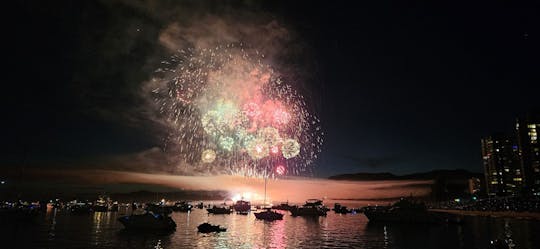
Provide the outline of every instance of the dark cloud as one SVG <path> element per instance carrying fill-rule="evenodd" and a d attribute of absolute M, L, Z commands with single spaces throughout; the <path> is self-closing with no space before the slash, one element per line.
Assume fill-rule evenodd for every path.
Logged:
<path fill-rule="evenodd" d="M 167 133 L 149 95 L 152 88 L 147 84 L 160 63 L 178 50 L 188 48 L 211 47 L 218 44 L 241 43 L 247 48 L 255 49 L 264 54 L 273 66 L 284 69 L 283 74 L 299 80 L 298 68 L 304 45 L 297 36 L 283 21 L 264 10 L 264 5 L 250 1 L 230 1 L 223 3 L 212 1 L 114 1 L 89 1 L 66 3 L 19 3 L 24 15 L 28 17 L 17 31 L 17 37 L 21 42 L 17 45 L 25 51 L 15 57 L 24 75 L 33 75 L 34 80 L 14 85 L 15 96 L 9 96 L 9 106 L 17 123 L 10 128 L 17 131 L 7 139 L 12 144 L 26 144 L 32 152 L 29 157 L 35 161 L 44 161 L 46 157 L 58 161 L 79 161 L 94 157 L 109 158 L 113 155 L 128 155 L 150 153 L 149 157 L 154 158 L 156 146 L 163 149 Z M 161 164 L 161 160 L 174 172 L 178 166 L 168 155 L 165 159 L 152 159 L 151 165 Z M 17 158 L 22 153 L 17 149 Z"/>
<path fill-rule="evenodd" d="M 260 5 L 249 1 L 241 1 L 224 4 L 208 1 L 100 1 L 83 5 L 82 16 L 80 21 L 78 45 L 74 51 L 75 65 L 73 72 L 73 79 L 68 88 L 73 100 L 81 105 L 77 110 L 86 114 L 123 125 L 143 129 L 154 127 L 157 139 L 163 137 L 161 120 L 157 116 L 149 94 L 153 86 L 148 84 L 153 72 L 160 67 L 160 63 L 179 50 L 190 48 L 200 49 L 235 43 L 264 54 L 267 62 L 282 72 L 284 78 L 292 79 L 299 88 L 309 92 L 303 83 L 308 75 L 299 69 L 310 65 L 306 61 L 305 45 L 292 30 L 286 27 L 284 22 L 266 12 Z"/>
<path fill-rule="evenodd" d="M 143 151 L 121 155 L 116 155 L 94 159 L 94 163 L 86 166 L 86 168 L 96 169 L 119 170 L 124 170 L 134 172 L 136 172 L 182 175 L 189 175 L 193 176 L 200 175 L 208 175 L 227 174 L 223 167 L 214 167 L 214 165 L 202 164 L 193 164 L 183 161 L 179 155 L 164 150 L 158 147 L 154 147 Z"/>

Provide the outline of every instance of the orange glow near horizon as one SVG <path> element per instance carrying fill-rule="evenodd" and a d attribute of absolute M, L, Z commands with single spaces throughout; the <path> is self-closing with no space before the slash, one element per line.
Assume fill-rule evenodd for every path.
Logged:
<path fill-rule="evenodd" d="M 239 199 L 243 196 L 244 198 L 256 201 L 264 196 L 264 179 L 225 175 L 211 176 L 188 176 L 156 174 L 101 170 L 33 170 L 33 175 L 41 180 L 58 182 L 58 180 L 80 184 L 120 184 L 124 183 L 137 184 L 151 184 L 186 190 L 195 190 L 226 191 L 230 193 L 230 199 Z M 267 199 L 275 202 L 288 201 L 295 203 L 302 203 L 308 198 L 359 200 L 388 199 L 406 196 L 424 196 L 430 193 L 429 181 L 340 181 L 316 178 L 303 178 L 298 177 L 284 179 L 268 180 L 267 189 Z"/>

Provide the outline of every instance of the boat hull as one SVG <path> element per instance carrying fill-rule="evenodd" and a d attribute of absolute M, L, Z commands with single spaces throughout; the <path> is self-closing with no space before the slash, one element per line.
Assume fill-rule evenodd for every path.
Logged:
<path fill-rule="evenodd" d="M 212 209 L 207 209 L 208 213 L 215 214 L 231 214 L 232 210 L 231 209 L 217 208 L 210 208 Z"/>
<path fill-rule="evenodd" d="M 198 228 L 198 232 L 203 233 L 221 232 L 225 232 L 226 230 L 226 228 L 221 227 L 218 225 L 212 225 L 208 223 L 203 223 L 196 228 Z"/>
<path fill-rule="evenodd" d="M 325 216 L 327 215 L 326 211 L 321 209 L 315 208 L 293 208 L 289 210 L 291 212 L 292 216 Z"/>
<path fill-rule="evenodd" d="M 257 219 L 258 219 L 270 221 L 277 220 L 282 220 L 283 218 L 283 214 L 277 212 L 271 211 L 265 211 L 263 212 L 256 213 L 254 214 Z"/>
<path fill-rule="evenodd" d="M 118 218 L 118 221 L 123 224 L 126 229 L 131 230 L 145 230 L 168 231 L 176 229 L 176 223 L 170 217 L 166 216 L 155 216 L 151 214 L 147 214 L 143 215 L 135 215 L 125 216 Z"/>
<path fill-rule="evenodd" d="M 250 202 L 246 201 L 239 200 L 241 201 L 237 201 L 235 205 L 233 207 L 236 212 L 247 212 L 251 210 L 251 207 Z"/>

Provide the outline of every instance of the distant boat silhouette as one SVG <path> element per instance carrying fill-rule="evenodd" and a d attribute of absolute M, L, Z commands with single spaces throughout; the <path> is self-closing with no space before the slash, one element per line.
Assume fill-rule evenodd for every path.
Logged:
<path fill-rule="evenodd" d="M 262 219 L 268 221 L 278 220 L 282 220 L 283 218 L 283 214 L 276 212 L 271 210 L 271 208 L 265 208 L 265 211 L 259 212 L 254 214 L 257 219 Z M 263 206 L 266 205 L 266 201 L 267 183 L 267 176 L 265 171 L 265 184 L 264 199 Z"/>

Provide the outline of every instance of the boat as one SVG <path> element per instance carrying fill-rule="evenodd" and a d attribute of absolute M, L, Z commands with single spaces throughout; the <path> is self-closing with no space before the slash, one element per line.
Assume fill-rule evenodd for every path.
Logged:
<path fill-rule="evenodd" d="M 8 220 L 9 221 L 13 220 L 16 221 L 34 221 L 35 218 L 39 216 L 40 212 L 40 206 L 34 203 L 20 202 L 15 203 L 4 203 L 5 205 L 0 205 L 0 221 Z"/>
<path fill-rule="evenodd" d="M 292 216 L 326 216 L 328 209 L 322 204 L 322 200 L 316 199 L 308 199 L 305 204 L 301 206 L 300 207 L 296 206 L 290 209 Z"/>
<path fill-rule="evenodd" d="M 228 214 L 232 213 L 232 209 L 231 209 L 228 207 L 222 207 L 212 206 L 214 207 L 210 208 L 207 209 L 208 213 L 217 214 Z"/>
<path fill-rule="evenodd" d="M 76 203 L 72 203 L 69 207 L 69 211 L 73 214 L 88 214 L 92 212 L 93 211 L 92 206 L 86 203 L 78 202 L 74 202 Z"/>
<path fill-rule="evenodd" d="M 186 212 L 188 212 L 192 210 L 193 206 L 190 204 L 184 201 L 180 201 L 182 202 L 177 202 L 171 207 L 173 211 Z"/>
<path fill-rule="evenodd" d="M 171 214 L 173 210 L 172 209 L 171 207 L 160 204 L 147 203 L 146 206 L 145 210 L 153 213 L 162 214 L 167 214 L 165 215 Z"/>
<path fill-rule="evenodd" d="M 238 213 L 246 213 L 250 211 L 251 209 L 251 205 L 249 201 L 242 200 L 238 200 L 233 206 L 234 210 Z"/>
<path fill-rule="evenodd" d="M 95 212 L 103 212 L 114 211 L 118 211 L 118 202 L 114 202 L 107 196 L 100 195 L 92 207 L 92 210 Z M 116 204 L 116 210 L 114 210 L 114 204 Z"/>
<path fill-rule="evenodd" d="M 283 210 L 287 211 L 291 209 L 294 206 L 289 205 L 289 203 L 287 202 L 283 202 L 285 203 L 280 203 L 279 205 L 271 207 L 274 209 L 279 210 Z"/>
<path fill-rule="evenodd" d="M 204 204 L 205 203 L 201 202 L 195 206 L 199 209 L 203 209 L 204 208 Z"/>
<path fill-rule="evenodd" d="M 283 219 L 283 214 L 271 210 L 271 208 L 265 208 L 265 211 L 259 212 L 254 214 L 256 218 L 256 219 L 260 219 L 268 221 L 281 220 Z M 266 203 L 267 178 L 265 175 L 265 185 L 264 198 L 263 205 L 267 204 Z"/>
<path fill-rule="evenodd" d="M 343 206 L 339 203 L 335 203 L 334 206 L 333 211 L 338 214 L 345 214 L 353 212 L 351 211 L 353 210 L 348 210 L 346 206 Z"/>
<path fill-rule="evenodd" d="M 509 244 L 508 244 L 506 240 L 498 239 L 494 241 L 490 241 L 490 245 L 486 248 L 491 249 L 509 249 L 511 248 Z"/>
<path fill-rule="evenodd" d="M 118 212 L 119 210 L 119 205 L 117 201 L 116 201 L 112 203 L 113 204 L 109 206 L 109 211 L 114 212 Z"/>
<path fill-rule="evenodd" d="M 125 216 L 118 218 L 118 221 L 124 225 L 125 229 L 132 230 L 159 231 L 170 231 L 176 229 L 176 224 L 172 218 L 165 214 L 159 214 L 150 212 L 146 212 L 146 213 L 138 215 L 131 215 Z"/>
<path fill-rule="evenodd" d="M 364 208 L 364 215 L 368 218 L 370 222 L 389 222 L 412 223 L 447 223 L 452 222 L 459 223 L 458 217 L 449 214 L 430 212 L 428 210 L 424 203 L 415 201 L 407 198 L 403 198 L 390 206 L 368 207 Z"/>
<path fill-rule="evenodd" d="M 107 212 L 108 210 L 108 206 L 106 201 L 104 197 L 103 196 L 99 196 L 98 200 L 95 203 L 92 208 L 93 211 L 96 212 Z"/>
<path fill-rule="evenodd" d="M 211 225 L 210 223 L 206 222 L 201 224 L 196 228 L 198 228 L 198 232 L 203 233 L 221 232 L 225 232 L 226 230 L 226 228 L 221 227 L 218 225 Z"/>
<path fill-rule="evenodd" d="M 254 214 L 257 219 L 260 219 L 270 221 L 277 220 L 281 220 L 283 219 L 283 215 L 284 214 L 273 211 L 269 208 L 268 207 L 265 211 L 259 212 Z"/>

